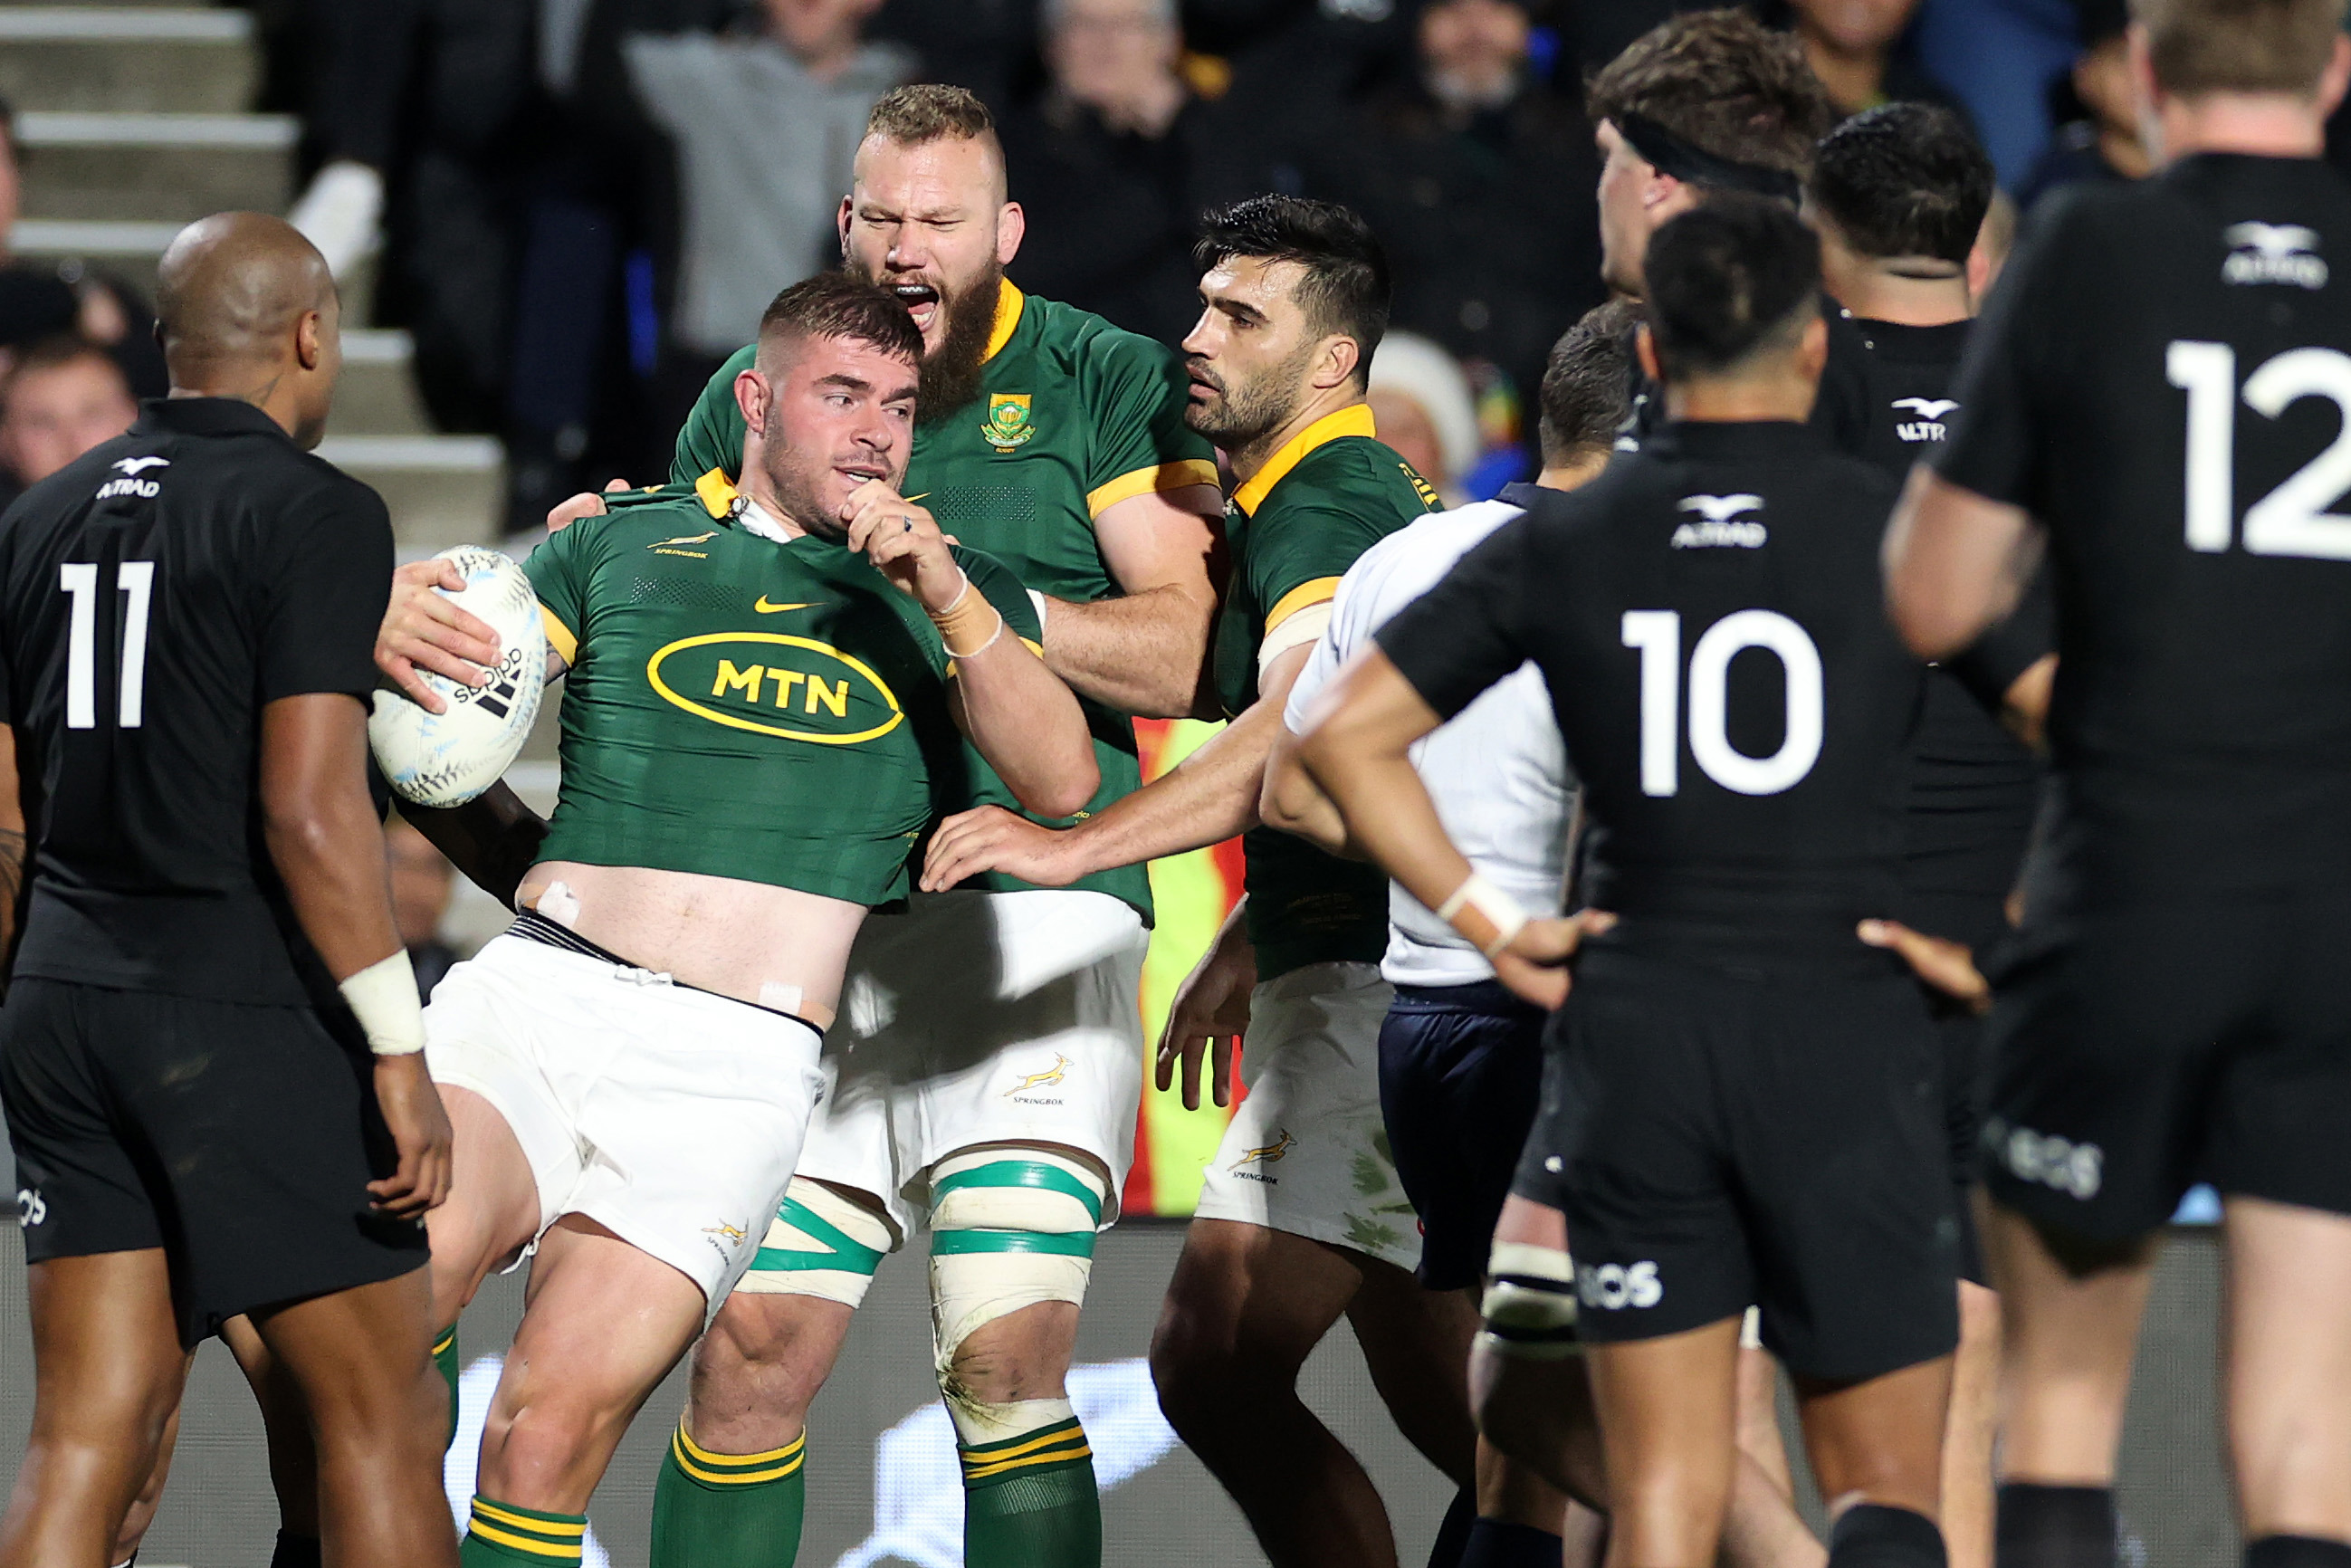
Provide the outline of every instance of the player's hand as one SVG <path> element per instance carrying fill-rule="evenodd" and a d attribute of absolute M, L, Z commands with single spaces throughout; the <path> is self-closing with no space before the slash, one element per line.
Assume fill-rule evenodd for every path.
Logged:
<path fill-rule="evenodd" d="M 398 1218 L 418 1218 L 444 1202 L 450 1188 L 453 1135 L 450 1123 L 420 1052 L 375 1058 L 374 1086 L 378 1103 L 395 1145 L 399 1161 L 393 1176 L 368 1184 L 376 1209 Z"/>
<path fill-rule="evenodd" d="M 862 484 L 851 495 L 846 507 L 847 546 L 862 553 L 893 583 L 934 613 L 945 613 L 967 590 L 966 581 L 933 515 L 925 507 L 902 498 L 892 486 L 878 479 Z"/>
<path fill-rule="evenodd" d="M 547 516 L 546 526 L 550 535 L 559 532 L 572 523 L 585 517 L 607 515 L 608 508 L 601 494 L 583 492 L 569 497 L 550 509 Z M 605 493 L 622 491 L 631 488 L 625 480 L 615 478 L 605 485 Z"/>
<path fill-rule="evenodd" d="M 1211 1093 L 1216 1106 L 1226 1107 L 1231 1101 L 1233 1069 L 1250 1019 L 1250 999 L 1258 978 L 1253 946 L 1237 924 L 1207 951 L 1176 992 L 1156 1051 L 1155 1082 L 1160 1092 L 1170 1090 L 1178 1061 L 1182 1067 L 1182 1100 L 1186 1110 L 1199 1109 L 1202 1057 L 1205 1053 L 1211 1066 Z"/>
<path fill-rule="evenodd" d="M 992 805 L 980 807 L 946 818 L 930 841 L 920 885 L 925 892 L 946 891 L 977 873 L 998 870 L 1041 886 L 1066 886 L 1085 873 L 1074 851 L 1073 831 L 1044 828 L 1008 810 Z"/>
<path fill-rule="evenodd" d="M 1520 998 L 1551 1011 L 1562 1005 L 1572 986 L 1568 964 L 1586 936 L 1601 934 L 1614 927 L 1618 917 L 1605 911 L 1584 910 L 1569 916 L 1531 919 L 1492 961 L 1499 979 Z"/>
<path fill-rule="evenodd" d="M 1971 948 L 1961 943 L 1920 933 L 1896 921 L 1876 919 L 1860 922 L 1855 934 L 1866 945 L 1893 951 L 1905 961 L 1922 982 L 1962 1003 L 1979 1015 L 1988 1010 L 1991 1004 L 1991 988 L 1973 962 Z"/>
<path fill-rule="evenodd" d="M 445 712 L 448 705 L 423 679 L 420 671 L 429 671 L 474 688 L 488 683 L 488 669 L 498 663 L 500 645 L 495 629 L 434 590 L 462 592 L 466 581 L 453 562 L 436 558 L 402 566 L 395 570 L 391 597 L 375 646 L 375 664 L 408 698 L 434 715 Z"/>

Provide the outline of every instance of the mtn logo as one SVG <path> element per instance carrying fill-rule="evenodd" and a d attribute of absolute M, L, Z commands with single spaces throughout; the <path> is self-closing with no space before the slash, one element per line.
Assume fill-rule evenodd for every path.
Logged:
<path fill-rule="evenodd" d="M 2287 284 L 2314 290 L 2325 287 L 2330 273 L 2326 262 L 2314 253 L 2323 238 L 2316 231 L 2301 225 L 2246 222 L 2229 226 L 2223 236 L 2231 248 L 2223 264 L 2223 281 L 2232 285 Z"/>
<path fill-rule="evenodd" d="M 1740 514 L 1761 509 L 1763 500 L 1751 493 L 1724 497 L 1698 494 L 1679 500 L 1677 509 L 1701 514 L 1699 520 L 1680 524 L 1669 539 L 1676 549 L 1730 547 L 1749 549 L 1761 548 L 1768 537 L 1764 524 Z"/>

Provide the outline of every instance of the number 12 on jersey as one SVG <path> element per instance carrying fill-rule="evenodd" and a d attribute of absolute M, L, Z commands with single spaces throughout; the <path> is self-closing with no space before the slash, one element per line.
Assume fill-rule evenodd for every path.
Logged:
<path fill-rule="evenodd" d="M 67 728 L 95 728 L 95 644 L 99 567 L 94 563 L 60 563 L 60 588 L 70 597 L 67 693 Z M 141 728 L 143 717 L 143 679 L 155 565 L 152 561 L 122 561 L 116 568 L 116 587 L 126 596 L 120 642 L 120 667 L 117 720 L 118 728 Z"/>
<path fill-rule="evenodd" d="M 2241 401 L 2265 418 L 2275 419 L 2302 398 L 2318 396 L 2334 401 L 2344 423 L 2335 441 L 2243 514 L 2242 545 L 2249 554 L 2351 560 L 2351 518 L 2328 510 L 2351 486 L 2351 357 L 2331 349 L 2304 348 L 2283 352 L 2261 364 L 2242 383 Z M 2234 535 L 2236 353 L 2225 343 L 2178 340 L 2167 345 L 2167 380 L 2188 393 L 2185 459 L 2185 538 L 2192 551 L 2225 553 Z"/>
<path fill-rule="evenodd" d="M 1823 739 L 1824 695 L 1823 667 L 1817 648 L 1801 624 L 1774 612 L 1752 608 L 1723 617 L 1698 637 L 1687 664 L 1687 731 L 1691 755 L 1708 779 L 1735 793 L 1758 796 L 1782 793 L 1804 779 L 1819 758 Z M 1644 794 L 1669 798 L 1678 792 L 1682 696 L 1681 616 L 1672 611 L 1628 611 L 1621 618 L 1621 643 L 1639 651 L 1641 685 L 1639 768 Z M 1734 655 L 1750 648 L 1769 651 L 1780 660 L 1784 674 L 1784 724 L 1780 748 L 1769 757 L 1754 758 L 1737 750 L 1727 735 L 1728 673 Z"/>

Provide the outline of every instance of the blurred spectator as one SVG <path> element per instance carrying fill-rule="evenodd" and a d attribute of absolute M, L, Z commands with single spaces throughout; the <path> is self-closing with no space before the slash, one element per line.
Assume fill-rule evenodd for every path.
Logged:
<path fill-rule="evenodd" d="M 2082 48 L 2069 73 L 2053 88 L 2053 115 L 2059 122 L 2050 146 L 2016 192 L 2020 207 L 2028 210 L 2048 191 L 2075 183 L 2133 180 L 2144 177 L 2152 169 L 2152 159 L 2142 142 L 2127 55 L 2127 11 L 2123 0 L 2084 0 L 2080 7 Z"/>
<path fill-rule="evenodd" d="M 1050 79 L 1045 93 L 1001 123 L 1013 196 L 1023 207 L 1029 223 L 1019 269 L 1024 286 L 1167 343 L 1180 340 L 1198 313 L 1190 249 L 1196 215 L 1209 203 L 1193 183 L 1195 152 L 1207 128 L 1205 111 L 1176 68 L 1184 48 L 1174 0 L 1044 0 L 1044 53 Z"/>
<path fill-rule="evenodd" d="M 1458 481 L 1469 472 L 1480 455 L 1479 430 L 1470 382 L 1456 361 L 1435 342 L 1412 331 L 1392 331 L 1382 340 L 1370 366 L 1367 397 L 1382 440 L 1422 474 L 1451 507 L 1461 504 Z"/>
<path fill-rule="evenodd" d="M 434 987 L 458 959 L 457 952 L 442 939 L 441 929 L 455 890 L 455 868 L 418 830 L 395 815 L 385 821 L 385 840 L 398 935 L 411 959 L 420 993 L 428 999 Z"/>
<path fill-rule="evenodd" d="M 64 467 L 96 446 L 124 433 L 138 414 L 137 405 L 120 364 L 101 348 L 78 338 L 66 337 L 46 340 L 23 353 L 0 394 L 0 507 L 13 501 L 24 489 Z"/>
<path fill-rule="evenodd" d="M 2052 127 L 2046 102 L 2048 88 L 2065 72 L 2075 53 L 2074 0 L 1923 0 L 1909 39 L 1920 66 L 1964 101 L 2004 187 L 2012 191 L 2029 172 L 2048 143 Z"/>
<path fill-rule="evenodd" d="M 965 87 L 984 101 L 1000 126 L 1034 82 L 1040 9 L 1038 0 L 886 0 L 869 29 L 870 37 L 898 42 L 923 58 L 925 78 Z"/>
<path fill-rule="evenodd" d="M 1481 359 L 1501 368 L 1522 395 L 1538 384 L 1552 341 L 1600 298 L 1596 156 L 1581 104 L 1543 81 L 1531 63 L 1537 0 L 1431 0 L 1418 14 L 1413 57 L 1374 83 L 1323 135 L 1315 162 L 1318 193 L 1355 205 L 1381 235 L 1395 275 L 1395 325 L 1426 335 L 1463 360 Z"/>
<path fill-rule="evenodd" d="M 1796 34 L 1810 65 L 1841 115 L 1848 116 L 1884 102 L 1902 100 L 1932 102 L 1967 112 L 1956 96 L 1919 68 L 1906 45 L 1906 36 L 1920 0 L 1782 0 L 1766 7 L 1766 19 L 1789 26 Z"/>
<path fill-rule="evenodd" d="M 681 414 L 723 360 L 752 337 L 765 306 L 781 287 L 839 258 L 835 214 L 850 185 L 852 159 L 873 100 L 914 74 L 914 57 L 900 46 L 863 41 L 861 30 L 881 0 L 764 0 L 757 31 L 736 35 L 639 36 L 623 44 L 630 76 L 648 114 L 675 141 L 680 166 L 682 211 L 678 297 L 662 378 Z"/>
<path fill-rule="evenodd" d="M 0 375 L 14 358 L 37 344 L 59 336 L 78 336 L 111 354 L 136 396 L 162 396 L 169 385 L 160 350 L 152 339 L 152 310 L 136 290 L 119 280 L 86 272 L 78 262 L 44 266 L 15 259 L 9 242 L 20 213 L 21 177 L 13 107 L 0 98 Z"/>

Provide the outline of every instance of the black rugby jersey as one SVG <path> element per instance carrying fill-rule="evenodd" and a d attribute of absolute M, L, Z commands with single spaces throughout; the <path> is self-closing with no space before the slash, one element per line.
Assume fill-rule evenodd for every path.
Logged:
<path fill-rule="evenodd" d="M 2001 727 L 1996 716 L 2009 685 L 2054 646 L 2047 596 L 2038 592 L 1969 651 L 1930 670 L 1912 757 L 1899 918 L 1917 928 L 1981 947 L 2005 930 L 2005 902 L 2017 879 L 2038 807 L 2041 767 L 2030 749 Z M 1959 405 L 1949 393 L 1969 334 L 1969 321 L 1922 327 L 1867 319 L 1837 309 L 1829 319 L 1829 353 L 1812 423 L 1840 449 L 1877 465 L 1900 485 L 1915 462 L 1939 448 Z"/>
<path fill-rule="evenodd" d="M 1573 494 L 1543 495 L 1376 635 L 1380 645 L 1432 707 L 1448 717 L 1527 659 L 1541 666 L 1582 782 L 1589 832 L 1585 902 L 1625 915 L 1627 936 L 1647 923 L 1732 946 L 1801 946 L 1858 954 L 1854 922 L 1887 912 L 1895 894 L 1907 747 L 1924 674 L 1890 630 L 1876 581 L 1878 539 L 1896 492 L 1889 479 L 1794 423 L 1679 423 Z"/>
<path fill-rule="evenodd" d="M 15 972 L 126 989 L 261 1004 L 301 1004 L 317 980 L 316 959 L 293 921 L 261 837 L 256 786 L 260 708 L 281 696 L 338 691 L 365 701 L 377 681 L 371 651 L 389 595 L 393 541 L 384 504 L 371 490 L 298 447 L 266 413 L 231 399 L 150 401 L 132 428 L 26 492 L 0 523 L 0 718 L 14 727 L 32 844 L 32 899 Z"/>
<path fill-rule="evenodd" d="M 1936 466 L 1952 484 L 2030 510 L 2047 528 L 2055 584 L 2060 663 L 2050 731 L 2066 799 L 2056 839 L 2074 885 L 2102 902 L 2179 891 L 2275 888 L 2351 877 L 2351 517 L 2338 510 L 2351 479 L 2351 187 L 2320 161 L 2201 154 L 2145 182 L 2065 192 L 2011 263 L 1981 320 L 1954 393 L 1963 405 Z"/>

